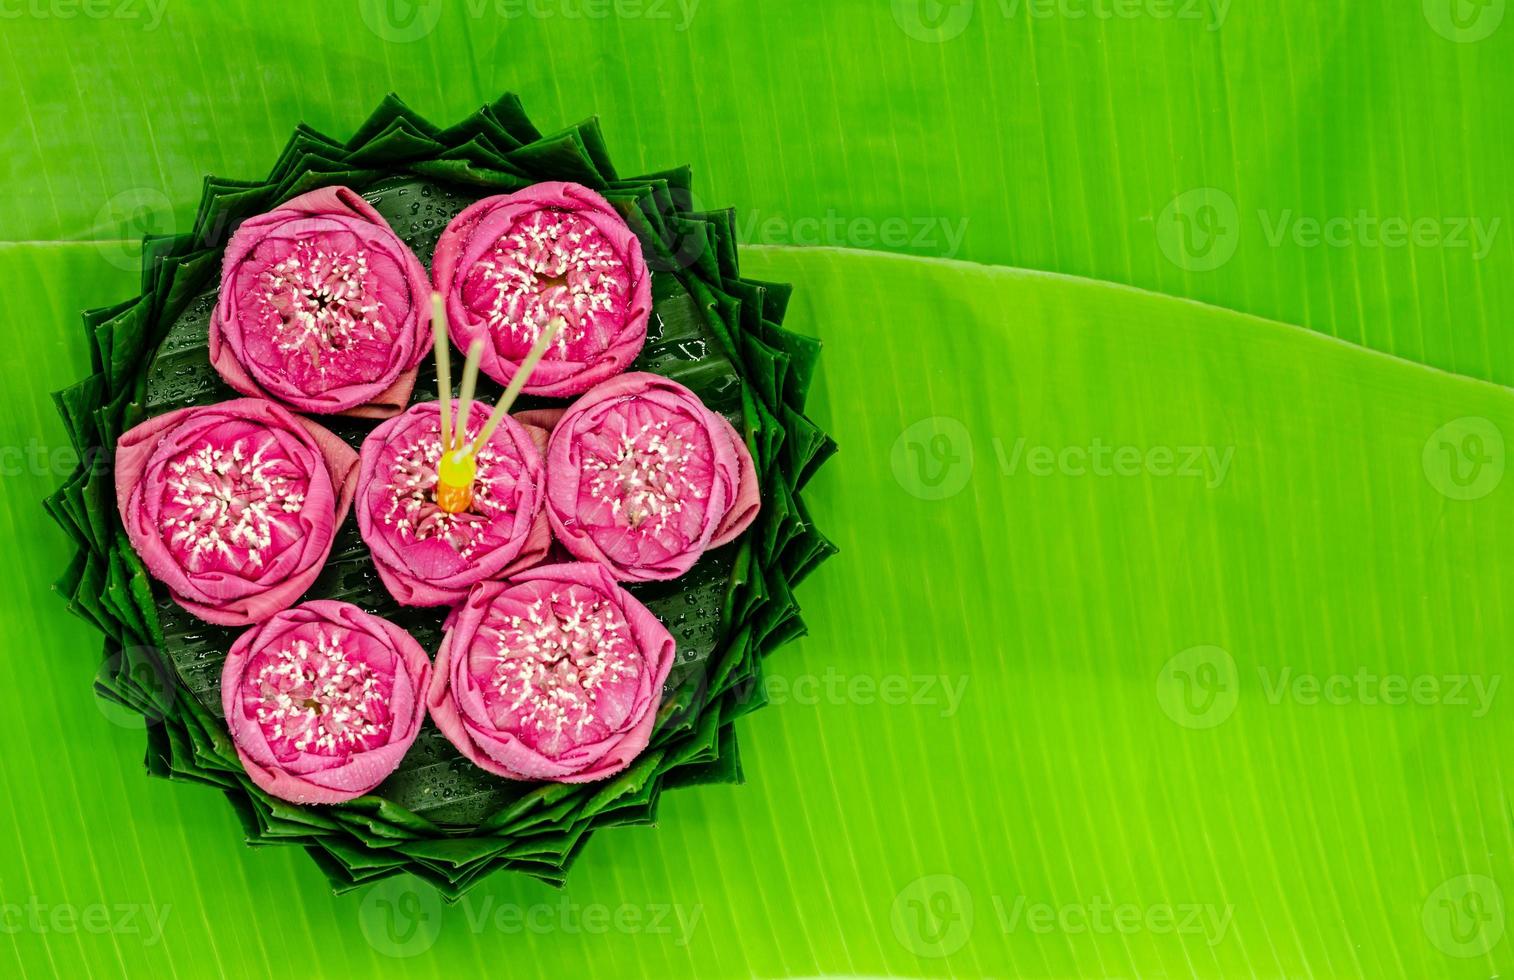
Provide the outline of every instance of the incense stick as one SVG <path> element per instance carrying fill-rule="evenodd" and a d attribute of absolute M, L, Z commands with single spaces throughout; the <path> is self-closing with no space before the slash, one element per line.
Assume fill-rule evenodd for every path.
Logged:
<path fill-rule="evenodd" d="M 447 328 L 444 297 L 438 292 L 432 292 L 432 324 L 434 339 L 434 351 L 437 369 L 438 398 L 440 411 L 442 449 L 444 454 L 451 449 L 452 434 L 450 402 L 451 388 L 450 365 L 450 341 Z"/>
<path fill-rule="evenodd" d="M 485 425 L 473 442 L 469 453 L 476 455 L 487 442 L 510 409 L 534 370 L 559 332 L 567 323 L 561 316 L 554 318 L 543 331 L 523 361 L 498 402 Z"/>
<path fill-rule="evenodd" d="M 475 339 L 469 348 L 464 366 L 458 403 L 456 446 L 448 445 L 447 451 L 461 451 L 467 438 L 466 432 L 473 402 L 480 362 L 485 345 L 483 339 Z"/>

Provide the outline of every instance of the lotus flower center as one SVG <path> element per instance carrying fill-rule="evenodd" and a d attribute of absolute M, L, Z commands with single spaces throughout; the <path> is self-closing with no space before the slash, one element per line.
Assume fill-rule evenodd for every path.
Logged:
<path fill-rule="evenodd" d="M 558 593 L 535 600 L 522 616 L 509 616 L 497 630 L 493 686 L 505 710 L 516 716 L 520 727 L 533 731 L 542 739 L 541 749 L 565 748 L 568 740 L 575 742 L 603 731 L 604 726 L 618 724 L 624 711 L 617 696 L 600 701 L 607 689 L 637 677 L 640 667 L 623 613 L 612 603 L 585 590 L 571 589 L 566 595 Z"/>
<path fill-rule="evenodd" d="M 282 455 L 273 451 L 278 443 L 269 439 L 250 452 L 245 440 L 238 440 L 225 450 L 207 443 L 180 456 L 167 466 L 166 499 L 162 522 L 166 537 L 172 547 L 186 552 L 185 568 L 198 572 L 206 563 L 219 558 L 237 567 L 242 563 L 236 549 L 246 549 L 246 562 L 260 568 L 279 528 L 298 535 L 299 529 L 293 516 L 302 509 L 308 484 Z"/>
<path fill-rule="evenodd" d="M 624 263 L 603 233 L 585 218 L 572 212 L 540 210 L 521 221 L 497 243 L 491 253 L 479 263 L 490 304 L 482 310 L 485 322 L 497 338 L 510 338 L 526 348 L 534 344 L 551 320 L 561 315 L 566 322 L 554 345 L 564 355 L 570 346 L 590 334 L 595 320 L 614 316 L 625 304 L 628 274 Z"/>
<path fill-rule="evenodd" d="M 636 531 L 645 527 L 654 535 L 662 532 L 669 521 L 682 513 L 685 499 L 698 499 L 700 490 L 685 474 L 693 454 L 687 442 L 663 421 L 645 423 L 639 430 L 624 433 L 610 451 L 590 451 L 585 454 L 583 469 L 588 478 L 588 492 L 593 498 L 606 505 L 618 522 Z"/>
<path fill-rule="evenodd" d="M 300 241 L 286 258 L 265 271 L 261 278 L 265 302 L 280 315 L 275 329 L 278 349 L 288 354 L 306 354 L 313 369 L 320 371 L 324 355 L 341 353 L 368 341 L 388 342 L 390 330 L 381 319 L 383 304 L 369 294 L 367 284 L 369 269 L 366 251 L 343 252 L 320 246 L 312 241 Z"/>
<path fill-rule="evenodd" d="M 351 656 L 338 632 L 317 627 L 314 639 L 299 635 L 282 648 L 261 655 L 262 662 L 252 677 L 256 692 L 256 718 L 276 753 L 305 752 L 322 755 L 342 755 L 363 751 L 386 743 L 393 723 L 388 711 L 388 689 L 379 673 L 368 662 Z"/>

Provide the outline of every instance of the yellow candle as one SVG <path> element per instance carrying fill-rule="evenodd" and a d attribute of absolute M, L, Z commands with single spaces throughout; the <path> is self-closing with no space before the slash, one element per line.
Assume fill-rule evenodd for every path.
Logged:
<path fill-rule="evenodd" d="M 471 452 L 463 450 L 444 452 L 439 467 L 437 489 L 437 503 L 442 510 L 449 513 L 460 513 L 468 509 L 472 502 L 472 487 L 477 475 L 476 459 Z"/>

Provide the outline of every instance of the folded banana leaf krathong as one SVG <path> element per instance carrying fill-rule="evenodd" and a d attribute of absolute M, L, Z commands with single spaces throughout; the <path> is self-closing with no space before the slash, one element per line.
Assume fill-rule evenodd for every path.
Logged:
<path fill-rule="evenodd" d="M 413 872 L 453 899 L 494 869 L 509 868 L 559 884 L 594 828 L 652 822 L 661 792 L 672 787 L 742 779 L 733 721 L 762 703 L 761 658 L 805 630 L 792 588 L 835 550 L 809 519 L 799 492 L 836 446 L 803 412 L 820 345 L 781 327 L 790 289 L 739 277 L 732 213 L 696 210 L 687 168 L 627 179 L 615 173 L 595 121 L 545 136 L 531 122 L 509 94 L 455 126 L 439 129 L 390 96 L 345 144 L 301 126 L 263 182 L 209 178 L 191 233 L 145 241 L 142 296 L 83 316 L 93 360 L 89 377 L 54 396 L 72 440 L 85 461 L 45 503 L 79 548 L 58 586 L 74 611 L 106 634 L 96 692 L 145 715 L 148 771 L 221 787 L 243 821 L 250 844 L 285 843 L 303 846 L 340 891 L 396 873 Z M 234 397 L 208 362 L 207 335 L 224 245 L 239 222 L 315 187 L 341 183 L 359 190 L 425 263 L 449 220 L 473 201 L 547 179 L 587 184 L 610 200 L 640 238 L 655 277 L 648 345 L 632 367 L 679 380 L 734 423 L 753 451 L 762 484 L 762 515 L 739 541 L 709 553 L 682 579 L 631 587 L 673 633 L 679 648 L 649 749 L 627 770 L 605 782 L 577 785 L 518 783 L 493 776 L 468 763 L 429 722 L 398 771 L 370 795 L 338 806 L 300 807 L 269 796 L 253 785 L 238 760 L 219 710 L 218 685 L 222 662 L 237 633 L 190 618 L 147 573 L 123 534 L 113 497 L 112 451 L 119 435 L 148 416 Z M 400 608 L 381 586 L 354 520 L 342 527 L 326 569 L 306 597 L 348 600 L 397 623 L 435 651 L 445 610 Z M 328 416 L 321 421 L 356 446 L 374 423 Z M 436 398 L 435 372 L 423 372 L 413 399 Z M 480 397 L 493 400 L 500 389 L 481 381 Z M 521 400 L 522 409 L 563 403 Z"/>

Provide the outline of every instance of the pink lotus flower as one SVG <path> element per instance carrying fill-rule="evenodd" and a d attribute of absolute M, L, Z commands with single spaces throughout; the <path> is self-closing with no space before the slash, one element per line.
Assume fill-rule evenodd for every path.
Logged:
<path fill-rule="evenodd" d="M 574 563 L 541 567 L 519 575 L 509 584 L 493 582 L 476 587 L 456 614 L 439 651 L 427 702 L 434 722 L 463 754 L 489 772 L 513 779 L 576 783 L 603 779 L 625 769 L 648 744 L 675 651 L 674 639 L 652 613 L 616 584 L 602 565 Z"/>
<path fill-rule="evenodd" d="M 550 530 L 542 509 L 544 493 L 543 456 L 547 432 L 506 417 L 478 455 L 472 506 L 458 514 L 446 513 L 436 502 L 437 470 L 441 454 L 440 415 L 437 402 L 415 405 L 407 412 L 378 426 L 363 443 L 357 512 L 360 530 L 385 586 L 400 604 L 418 606 L 452 605 L 462 601 L 472 586 L 488 579 L 499 579 L 542 561 L 551 545 Z M 490 415 L 489 406 L 473 401 L 466 429 L 469 439 L 477 435 Z"/>
<path fill-rule="evenodd" d="M 514 194 L 485 198 L 458 214 L 441 236 L 432 262 L 435 288 L 445 296 L 452 340 L 465 351 L 477 337 L 486 340 L 481 371 L 506 385 L 546 326 L 558 316 L 567 323 L 523 389 L 528 394 L 558 397 L 578 394 L 624 370 L 644 347 L 651 304 L 651 281 L 638 239 L 605 198 L 574 183 L 539 183 Z"/>
<path fill-rule="evenodd" d="M 336 531 L 351 504 L 357 480 L 358 454 L 329 431 L 266 400 L 249 398 L 169 412 L 140 424 L 121 437 L 117 446 L 116 492 L 121 518 L 129 540 L 153 576 L 165 583 L 177 603 L 205 621 L 228 626 L 248 625 L 292 605 L 315 580 L 328 557 Z"/>
<path fill-rule="evenodd" d="M 304 413 L 338 413 L 379 418 L 393 416 L 409 402 L 419 363 L 431 348 L 429 286 L 424 267 L 366 200 L 344 186 L 316 189 L 241 223 L 224 252 L 220 294 L 210 323 L 210 361 L 228 384 L 244 394 L 267 396 Z"/>
<path fill-rule="evenodd" d="M 301 804 L 343 803 L 373 790 L 396 769 L 421 729 L 431 666 L 426 652 L 406 631 L 349 603 L 318 599 L 281 613 L 242 635 L 231 648 L 221 678 L 222 707 L 240 759 L 255 784 L 275 797 Z"/>
<path fill-rule="evenodd" d="M 618 580 L 639 581 L 677 578 L 688 570 L 708 548 L 731 542 L 754 521 L 760 505 L 755 468 L 747 448 L 728 421 L 709 411 L 691 391 L 671 380 L 649 373 L 628 373 L 601 384 L 570 407 L 553 429 L 547 452 L 547 512 L 558 540 L 578 559 L 604 563 Z"/>

